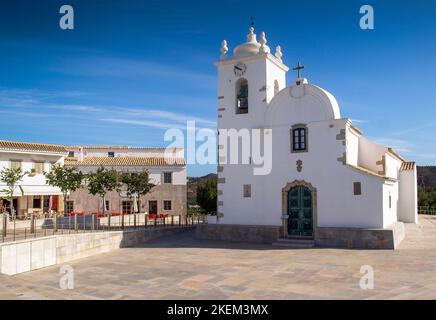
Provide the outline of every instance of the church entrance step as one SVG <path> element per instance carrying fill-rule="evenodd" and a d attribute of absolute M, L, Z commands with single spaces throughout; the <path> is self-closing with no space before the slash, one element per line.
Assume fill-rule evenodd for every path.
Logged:
<path fill-rule="evenodd" d="M 311 248 L 315 246 L 315 241 L 312 239 L 299 239 L 291 238 L 293 239 L 287 238 L 279 238 L 278 240 L 271 245 L 275 246 L 279 246 L 293 248 Z"/>

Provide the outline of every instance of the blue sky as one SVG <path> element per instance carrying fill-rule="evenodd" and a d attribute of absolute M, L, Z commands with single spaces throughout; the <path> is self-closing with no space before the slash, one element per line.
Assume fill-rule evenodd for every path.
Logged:
<path fill-rule="evenodd" d="M 167 146 L 162 136 L 167 128 L 184 127 L 187 119 L 196 119 L 198 126 L 214 128 L 216 119 L 216 71 L 213 63 L 218 59 L 221 40 L 226 39 L 231 50 L 244 41 L 250 19 L 254 16 L 256 32 L 265 31 L 271 48 L 281 44 L 284 63 L 292 67 L 300 60 L 306 67 L 303 74 L 309 81 L 330 91 L 338 99 L 343 117 L 350 117 L 367 136 L 400 151 L 405 157 L 422 165 L 436 165 L 436 18 L 436 0 L 398 1 L 273 1 L 109 1 L 3 0 L 0 5 L 0 139 L 67 144 L 99 144 L 145 146 Z M 371 4 L 375 11 L 375 30 L 365 31 L 359 28 L 359 9 L 362 4 Z M 71 4 L 75 11 L 75 30 L 62 31 L 59 27 L 59 8 L 64 4 Z M 200 175 L 215 171 L 215 165 L 190 165 L 188 175 Z M 288 83 L 296 76 L 290 73 Z"/>

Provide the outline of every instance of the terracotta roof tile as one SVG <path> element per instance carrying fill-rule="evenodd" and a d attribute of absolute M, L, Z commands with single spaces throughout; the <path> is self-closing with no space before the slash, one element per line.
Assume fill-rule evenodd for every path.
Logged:
<path fill-rule="evenodd" d="M 87 149 L 118 149 L 122 150 L 129 149 L 134 149 L 157 150 L 164 150 L 167 148 L 163 147 L 140 147 L 120 146 L 103 146 L 105 145 L 86 146 L 72 145 L 74 146 L 65 145 L 65 148 L 68 149 L 80 149 L 78 148 Z"/>
<path fill-rule="evenodd" d="M 400 168 L 400 171 L 404 171 L 413 170 L 415 169 L 415 162 L 403 162 Z"/>
<path fill-rule="evenodd" d="M 85 157 L 82 161 L 72 158 L 65 158 L 65 166 L 184 166 L 187 164 L 183 158 L 175 158 L 153 157 Z"/>
<path fill-rule="evenodd" d="M 101 145 L 97 146 L 70 146 L 66 145 L 65 148 L 70 149 L 77 149 L 81 148 L 86 149 L 127 149 L 130 147 L 126 146 L 105 146 Z"/>
<path fill-rule="evenodd" d="M 27 151 L 45 152 L 50 153 L 66 153 L 67 151 L 64 146 L 60 145 L 55 145 L 36 143 L 24 142 L 10 141 L 0 140 L 0 149 L 8 150 Z"/>

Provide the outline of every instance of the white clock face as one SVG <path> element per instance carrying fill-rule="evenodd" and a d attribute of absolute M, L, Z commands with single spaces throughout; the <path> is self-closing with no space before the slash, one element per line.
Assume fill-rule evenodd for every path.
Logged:
<path fill-rule="evenodd" d="M 240 77 L 240 76 L 244 75 L 244 72 L 245 74 L 247 68 L 245 64 L 243 63 L 237 63 L 234 67 L 234 71 L 235 75 Z"/>

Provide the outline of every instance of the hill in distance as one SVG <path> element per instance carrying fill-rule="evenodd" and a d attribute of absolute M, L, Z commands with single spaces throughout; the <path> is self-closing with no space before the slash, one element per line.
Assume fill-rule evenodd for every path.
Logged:
<path fill-rule="evenodd" d="M 197 188 L 200 184 L 209 180 L 217 180 L 217 174 L 215 173 L 211 173 L 201 177 L 188 177 L 187 188 L 187 199 L 188 205 L 195 205 L 196 203 Z"/>
<path fill-rule="evenodd" d="M 425 189 L 436 189 L 436 166 L 417 166 L 417 168 L 418 186 L 422 187 Z"/>

